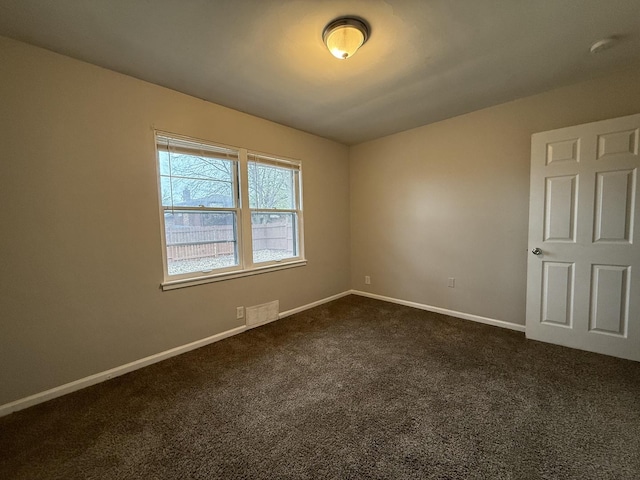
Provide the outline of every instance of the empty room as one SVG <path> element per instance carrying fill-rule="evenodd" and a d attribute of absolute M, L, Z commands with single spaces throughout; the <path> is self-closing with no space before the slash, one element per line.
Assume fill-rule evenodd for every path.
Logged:
<path fill-rule="evenodd" d="M 639 0 L 68 0 L 0 0 L 0 126 L 3 148 L 0 175 L 0 479 L 639 479 L 640 475 L 640 15 Z"/>

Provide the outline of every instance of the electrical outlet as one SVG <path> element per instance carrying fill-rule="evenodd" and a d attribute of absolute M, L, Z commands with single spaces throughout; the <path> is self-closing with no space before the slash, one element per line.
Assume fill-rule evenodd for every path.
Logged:
<path fill-rule="evenodd" d="M 449 277 L 448 280 L 448 287 L 453 288 L 455 288 L 455 278 L 453 277 Z"/>
<path fill-rule="evenodd" d="M 365 283 L 366 285 L 370 285 L 371 283 L 371 277 L 369 276 L 365 276 L 364 279 L 365 279 Z"/>
<path fill-rule="evenodd" d="M 241 307 L 237 307 L 236 312 L 236 317 L 237 319 L 241 319 L 244 318 L 244 307 L 240 306 Z"/>

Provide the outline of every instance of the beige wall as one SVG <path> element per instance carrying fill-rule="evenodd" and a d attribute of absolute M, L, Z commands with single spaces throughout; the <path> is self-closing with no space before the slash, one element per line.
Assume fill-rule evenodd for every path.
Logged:
<path fill-rule="evenodd" d="M 530 143 L 532 133 L 640 112 L 640 70 L 636 69 L 515 101 L 365 143 L 351 148 L 351 288 L 391 297 L 524 325 L 525 312 Z M 456 277 L 456 288 L 447 288 L 447 277 Z M 364 275 L 371 275 L 372 285 L 364 285 Z"/>
<path fill-rule="evenodd" d="M 279 298 L 282 312 L 349 289 L 348 147 L 30 46 L 0 37 L 0 80 L 2 156 L 0 163 L 0 301 L 0 406 L 5 403 L 242 325 L 235 318 L 235 306 L 250 306 Z M 153 127 L 182 134 L 298 159 L 303 161 L 306 252 L 309 264 L 305 267 L 165 292 L 159 289 L 162 273 L 159 213 L 157 197 Z"/>

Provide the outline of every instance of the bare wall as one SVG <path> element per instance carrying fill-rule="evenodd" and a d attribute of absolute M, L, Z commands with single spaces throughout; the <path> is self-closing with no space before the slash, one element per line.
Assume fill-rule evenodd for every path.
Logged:
<path fill-rule="evenodd" d="M 350 147 L 351 218 L 351 285 L 354 289 L 518 324 L 525 323 L 526 274 L 529 189 L 530 135 L 537 132 L 640 112 L 640 70 L 632 69 L 610 76 L 555 90 Z M 456 277 L 455 288 L 447 288 L 448 277 Z M 364 285 L 364 275 L 371 275 L 371 285 Z"/>
<path fill-rule="evenodd" d="M 0 405 L 8 402 L 242 325 L 235 317 L 236 306 L 250 306 L 279 298 L 282 311 L 291 309 L 349 289 L 349 186 L 348 147 L 18 42 L 0 37 L 0 129 L 3 148 L 0 166 L 0 226 Z M 298 159 L 303 161 L 306 254 L 308 266 L 164 292 L 160 290 L 162 263 L 153 128 Z"/>

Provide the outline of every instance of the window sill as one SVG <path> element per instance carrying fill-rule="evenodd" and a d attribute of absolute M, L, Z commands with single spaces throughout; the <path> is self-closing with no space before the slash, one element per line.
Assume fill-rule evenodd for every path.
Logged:
<path fill-rule="evenodd" d="M 297 260 L 285 263 L 273 264 L 266 266 L 256 267 L 240 271 L 236 271 L 185 279 L 166 281 L 161 284 L 161 289 L 164 291 L 215 282 L 255 275 L 292 268 L 304 266 L 307 264 L 307 260 Z"/>

